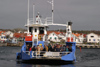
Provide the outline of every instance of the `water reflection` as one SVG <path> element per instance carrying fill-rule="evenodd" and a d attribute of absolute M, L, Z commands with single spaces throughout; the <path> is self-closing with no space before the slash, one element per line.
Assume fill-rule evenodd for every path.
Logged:
<path fill-rule="evenodd" d="M 27 64 L 22 63 L 15 65 L 18 67 L 76 67 L 72 64 L 62 65 L 44 65 L 40 64 L 42 65 L 32 64 Z"/>

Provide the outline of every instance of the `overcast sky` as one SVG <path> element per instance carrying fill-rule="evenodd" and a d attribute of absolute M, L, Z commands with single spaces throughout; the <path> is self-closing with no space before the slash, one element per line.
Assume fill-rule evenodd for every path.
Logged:
<path fill-rule="evenodd" d="M 73 23 L 72 29 L 75 30 L 100 30 L 100 0 L 54 0 L 54 23 L 66 23 L 66 22 L 71 20 Z M 6 29 L 21 28 L 25 28 L 24 26 L 26 22 L 27 24 L 27 0 L 0 0 L 0 29 Z M 37 11 L 38 13 L 39 11 L 42 16 L 42 18 L 49 17 L 51 16 L 51 6 L 47 1 L 47 0 L 29 0 L 31 1 L 30 4 L 30 18 L 32 18 L 32 9 L 33 11 L 32 6 L 34 2 L 35 6 L 35 15 L 37 15 Z M 66 27 L 60 27 L 50 26 L 50 29 L 63 29 Z M 49 0 L 50 1 L 52 0 Z"/>

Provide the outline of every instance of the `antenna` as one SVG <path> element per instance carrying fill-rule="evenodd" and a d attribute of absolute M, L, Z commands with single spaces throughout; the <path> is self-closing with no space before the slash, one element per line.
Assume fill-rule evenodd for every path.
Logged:
<path fill-rule="evenodd" d="M 35 23 L 34 17 L 35 19 L 34 14 L 35 10 L 34 9 L 35 9 L 35 5 L 33 4 L 33 23 Z"/>
<path fill-rule="evenodd" d="M 28 5 L 27 9 L 28 7 L 27 12 L 27 23 L 29 26 L 29 0 L 28 1 Z"/>
<path fill-rule="evenodd" d="M 29 33 L 29 0 L 28 1 L 28 6 L 27 17 L 27 23 L 28 27 L 27 25 L 28 35 Z"/>
<path fill-rule="evenodd" d="M 54 15 L 53 11 L 54 13 L 54 0 L 50 1 L 52 2 L 48 1 L 46 1 L 52 5 L 52 25 L 53 23 L 53 19 Z"/>
<path fill-rule="evenodd" d="M 52 23 L 53 25 L 53 21 L 54 13 L 53 15 L 54 9 L 54 0 L 52 0 Z"/>

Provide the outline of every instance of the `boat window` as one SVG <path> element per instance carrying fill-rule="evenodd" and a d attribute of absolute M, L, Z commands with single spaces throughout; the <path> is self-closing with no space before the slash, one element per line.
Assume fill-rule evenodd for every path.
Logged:
<path fill-rule="evenodd" d="M 37 29 L 35 27 L 35 32 L 37 32 Z"/>
<path fill-rule="evenodd" d="M 32 32 L 33 28 L 31 27 L 29 27 L 29 33 L 30 31 L 32 35 Z"/>
<path fill-rule="evenodd" d="M 69 29 L 68 30 L 69 32 Z"/>
<path fill-rule="evenodd" d="M 39 27 L 39 34 L 44 34 L 44 27 Z"/>

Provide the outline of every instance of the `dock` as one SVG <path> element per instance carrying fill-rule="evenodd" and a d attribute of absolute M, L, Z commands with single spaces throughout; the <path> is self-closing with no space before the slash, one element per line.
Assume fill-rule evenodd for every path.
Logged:
<path fill-rule="evenodd" d="M 77 43 L 76 48 L 81 48 L 79 47 L 84 48 L 97 48 L 95 49 L 100 48 L 100 45 L 92 45 L 82 44 L 78 44 Z"/>

